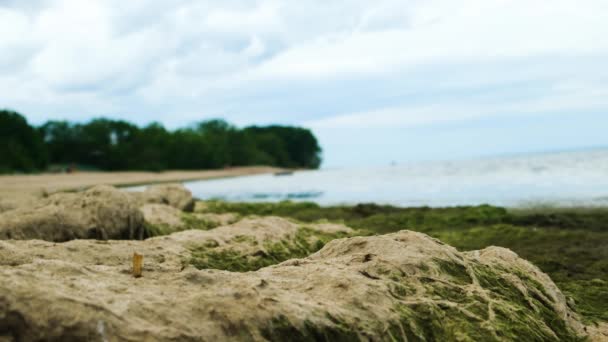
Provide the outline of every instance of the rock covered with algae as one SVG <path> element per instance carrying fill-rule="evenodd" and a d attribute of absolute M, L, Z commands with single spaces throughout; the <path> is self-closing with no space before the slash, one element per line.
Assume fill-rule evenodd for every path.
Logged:
<path fill-rule="evenodd" d="M 586 337 L 585 328 L 550 278 L 534 266 L 507 249 L 494 247 L 463 253 L 424 234 L 408 231 L 378 236 L 352 237 L 353 231 L 344 226 L 332 224 L 301 224 L 273 217 L 247 219 L 207 231 L 190 230 L 141 241 L 106 241 L 78 240 L 57 244 L 41 241 L 0 241 L 0 340 L 80 339 L 96 341 L 131 340 L 263 340 L 286 341 L 310 340 L 497 341 L 520 340 L 543 341 L 577 340 Z M 143 278 L 132 278 L 129 267 L 134 250 L 145 256 Z"/>

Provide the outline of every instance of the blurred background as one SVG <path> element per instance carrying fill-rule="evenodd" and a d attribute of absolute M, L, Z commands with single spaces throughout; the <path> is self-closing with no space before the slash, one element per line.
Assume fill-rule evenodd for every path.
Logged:
<path fill-rule="evenodd" d="M 511 206 L 540 202 L 567 205 L 603 205 L 607 197 L 608 134 L 608 68 L 604 67 L 608 51 L 608 4 L 603 0 L 565 1 L 443 1 L 310 1 L 298 3 L 279 1 L 143 1 L 91 0 L 25 1 L 0 0 L 0 96 L 2 140 L 0 167 L 5 173 L 74 170 L 131 170 L 204 169 L 251 165 L 266 165 L 323 171 L 297 173 L 291 178 L 263 177 L 192 185 L 192 189 L 201 197 L 256 200 L 313 199 L 325 204 L 350 203 L 365 200 L 403 205 L 449 205 L 487 203 Z"/>

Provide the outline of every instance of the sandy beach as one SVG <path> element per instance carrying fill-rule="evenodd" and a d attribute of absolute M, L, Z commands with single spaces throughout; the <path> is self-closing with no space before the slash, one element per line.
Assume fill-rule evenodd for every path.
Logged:
<path fill-rule="evenodd" d="M 102 184 L 117 186 L 124 186 L 157 183 L 177 182 L 240 176 L 258 174 L 271 173 L 282 170 L 274 167 L 254 166 L 252 167 L 240 167 L 217 170 L 183 171 L 149 172 L 82 172 L 54 174 L 5 175 L 0 175 L 0 199 L 18 200 L 22 198 L 36 197 L 44 193 L 49 194 L 62 191 L 69 191 L 85 189 L 95 185 Z"/>

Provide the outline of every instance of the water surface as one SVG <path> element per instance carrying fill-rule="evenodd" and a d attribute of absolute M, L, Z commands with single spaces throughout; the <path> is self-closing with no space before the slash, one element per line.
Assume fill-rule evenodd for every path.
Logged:
<path fill-rule="evenodd" d="M 296 172 L 291 176 L 260 175 L 235 178 L 199 181 L 184 183 L 200 199 L 216 198 L 231 201 L 313 201 L 323 205 L 348 204 L 371 202 L 407 206 L 446 206 L 488 204 L 511 207 L 533 205 L 584 206 L 599 206 L 608 205 L 608 150 L 593 150 L 582 152 L 574 152 L 442 162 L 423 162 L 383 167 L 351 169 L 332 169 Z"/>

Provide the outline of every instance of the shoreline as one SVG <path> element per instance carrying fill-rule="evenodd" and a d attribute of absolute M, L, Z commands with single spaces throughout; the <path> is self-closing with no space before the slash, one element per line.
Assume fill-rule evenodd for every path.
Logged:
<path fill-rule="evenodd" d="M 188 171 L 176 170 L 160 172 L 129 171 L 107 172 L 82 172 L 53 174 L 49 173 L 44 174 L 0 175 L 0 199 L 18 200 L 41 196 L 58 192 L 83 190 L 92 186 L 100 184 L 111 185 L 117 187 L 125 187 L 177 182 L 181 182 L 236 177 L 261 174 L 267 174 L 281 171 L 285 169 L 266 166 L 251 166 L 249 167 L 238 167 L 226 169 Z"/>

